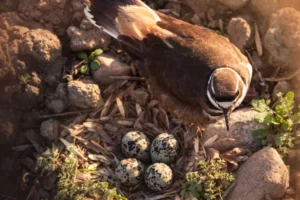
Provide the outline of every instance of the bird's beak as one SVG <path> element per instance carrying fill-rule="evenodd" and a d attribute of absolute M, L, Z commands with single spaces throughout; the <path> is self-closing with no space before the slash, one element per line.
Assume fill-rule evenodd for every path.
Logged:
<path fill-rule="evenodd" d="M 224 113 L 225 120 L 227 131 L 229 131 L 229 118 L 228 120 L 229 114 L 229 110 L 223 110 L 223 115 Z"/>

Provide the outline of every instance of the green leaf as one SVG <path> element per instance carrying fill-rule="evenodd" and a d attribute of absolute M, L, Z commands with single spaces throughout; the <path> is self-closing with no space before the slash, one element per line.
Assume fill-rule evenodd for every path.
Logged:
<path fill-rule="evenodd" d="M 293 101 L 294 101 L 294 93 L 291 91 L 290 91 L 284 96 L 288 99 L 286 100 Z"/>
<path fill-rule="evenodd" d="M 265 139 L 264 139 L 262 140 L 261 141 L 261 145 L 263 146 L 267 146 L 267 143 Z"/>
<path fill-rule="evenodd" d="M 253 130 L 252 133 L 252 137 L 256 138 L 257 139 L 264 139 L 269 133 L 270 132 L 266 129 L 255 129 L 257 130 Z"/>
<path fill-rule="evenodd" d="M 101 55 L 103 52 L 103 50 L 101 49 L 97 49 L 93 52 L 95 52 L 95 56 Z"/>
<path fill-rule="evenodd" d="M 273 115 L 266 115 L 265 118 L 264 123 L 266 124 L 270 124 L 279 125 L 280 123 L 277 118 L 274 118 Z"/>
<path fill-rule="evenodd" d="M 91 53 L 88 58 L 90 61 L 94 60 L 95 56 L 96 56 L 95 52 L 91 52 Z"/>
<path fill-rule="evenodd" d="M 272 111 L 269 106 L 271 102 L 270 100 L 266 100 L 262 99 L 263 100 L 253 100 L 251 103 L 251 104 L 254 108 L 256 110 L 259 112 L 268 112 L 266 113 L 272 112 Z"/>
<path fill-rule="evenodd" d="M 84 74 L 88 74 L 89 70 L 88 66 L 86 65 L 82 65 L 80 69 L 80 73 Z"/>
<path fill-rule="evenodd" d="M 299 112 L 295 114 L 290 118 L 292 119 L 294 124 L 299 124 L 300 122 L 300 112 Z"/>
<path fill-rule="evenodd" d="M 80 58 L 82 60 L 86 59 L 88 56 L 87 57 L 87 53 L 83 52 L 80 52 L 77 54 L 78 58 Z"/>
<path fill-rule="evenodd" d="M 260 123 L 264 123 L 266 115 L 268 114 L 264 113 L 260 113 L 256 115 L 255 114 L 255 118 L 254 116 L 255 120 L 256 120 Z"/>
<path fill-rule="evenodd" d="M 275 138 L 275 144 L 278 146 L 280 146 L 284 144 L 286 140 L 286 136 L 287 138 L 286 134 L 278 133 Z"/>
<path fill-rule="evenodd" d="M 97 71 L 100 67 L 100 62 L 97 60 L 93 60 L 95 61 L 92 61 L 90 65 L 91 69 L 95 71 L 96 69 Z"/>
<path fill-rule="evenodd" d="M 281 124 L 280 126 L 283 130 L 288 131 L 290 131 L 292 127 L 293 123 L 294 122 L 290 119 L 286 120 L 284 120 Z"/>

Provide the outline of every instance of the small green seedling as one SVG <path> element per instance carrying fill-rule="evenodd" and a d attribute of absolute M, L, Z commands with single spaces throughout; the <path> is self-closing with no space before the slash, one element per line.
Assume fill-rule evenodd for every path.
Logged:
<path fill-rule="evenodd" d="M 89 68 L 90 68 L 94 71 L 98 70 L 100 67 L 100 62 L 98 60 L 94 60 L 96 56 L 102 55 L 103 51 L 102 49 L 97 49 L 93 51 L 88 55 L 86 52 L 79 52 L 77 55 L 80 60 L 81 58 L 80 69 L 81 70 L 79 70 L 81 74 L 88 75 L 89 73 Z"/>
<path fill-rule="evenodd" d="M 32 76 L 27 73 L 23 75 L 22 74 L 19 78 L 21 86 L 22 85 L 27 85 L 30 80 L 31 80 Z"/>
<path fill-rule="evenodd" d="M 57 182 L 56 193 L 53 198 L 55 200 L 67 200 L 71 199 L 78 200 L 89 199 L 87 198 L 97 196 L 96 200 L 97 199 L 104 200 L 126 200 L 128 199 L 118 194 L 116 188 L 111 188 L 108 182 L 103 182 L 95 178 L 90 178 L 84 179 L 78 178 L 86 174 L 90 174 L 91 175 L 96 173 L 97 167 L 82 168 L 79 163 L 80 163 L 80 158 L 78 158 L 76 154 L 72 153 L 72 149 L 76 149 L 77 147 L 73 145 L 67 149 L 70 151 L 65 151 L 61 157 L 57 147 L 53 146 L 53 148 L 46 151 L 43 155 L 38 158 L 38 166 L 45 170 L 54 172 L 59 175 L 57 175 L 58 180 Z"/>
<path fill-rule="evenodd" d="M 277 95 L 279 100 L 271 107 L 271 100 L 264 100 L 266 99 L 258 100 L 253 100 L 251 104 L 255 110 L 259 112 L 254 118 L 260 123 L 268 125 L 268 129 L 257 129 L 252 132 L 252 136 L 255 138 L 260 139 L 263 146 L 273 146 L 277 148 L 280 153 L 284 156 L 286 156 L 291 148 L 294 146 L 294 140 L 300 137 L 295 128 L 296 125 L 300 124 L 300 112 L 294 113 L 294 92 L 288 92 L 284 97 L 281 92 Z"/>
<path fill-rule="evenodd" d="M 180 195 L 181 195 L 182 199 L 190 199 L 194 198 L 207 200 L 222 199 L 222 193 L 228 189 L 228 188 L 234 180 L 233 174 L 227 172 L 224 168 L 226 161 L 222 159 L 216 159 L 212 160 L 206 161 L 203 160 L 198 163 L 199 171 L 194 172 L 190 172 L 186 174 L 186 183 L 183 184 Z"/>

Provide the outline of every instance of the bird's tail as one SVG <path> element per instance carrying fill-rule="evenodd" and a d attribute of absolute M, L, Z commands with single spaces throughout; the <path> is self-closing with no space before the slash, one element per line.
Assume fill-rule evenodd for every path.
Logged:
<path fill-rule="evenodd" d="M 87 4 L 84 10 L 85 16 L 96 26 L 111 36 L 117 39 L 120 34 L 124 34 L 121 32 L 124 31 L 124 22 L 126 19 L 126 23 L 130 24 L 131 14 L 139 15 L 136 13 L 142 10 L 147 12 L 151 17 L 154 21 L 159 21 L 159 17 L 153 10 L 140 0 L 90 0 L 91 4 L 89 7 Z M 118 25 L 116 21 L 118 17 L 120 22 L 122 20 Z M 119 15 L 121 11 L 121 16 Z M 143 15 L 139 17 L 144 17 Z"/>

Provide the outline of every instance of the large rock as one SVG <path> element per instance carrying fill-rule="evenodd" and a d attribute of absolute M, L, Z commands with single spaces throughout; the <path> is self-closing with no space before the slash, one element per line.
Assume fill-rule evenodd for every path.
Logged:
<path fill-rule="evenodd" d="M 259 14 L 264 16 L 268 16 L 274 12 L 279 8 L 278 0 L 252 0 L 252 4 L 253 8 L 254 11 L 259 13 Z"/>
<path fill-rule="evenodd" d="M 38 104 L 42 96 L 43 83 L 47 83 L 48 85 L 57 84 L 60 80 L 61 70 L 64 64 L 64 60 L 62 56 L 62 50 L 60 41 L 56 35 L 49 31 L 44 29 L 32 29 L 22 26 L 17 25 L 11 26 L 11 24 L 18 24 L 19 22 L 15 15 L 7 15 L 7 18 L 0 14 L 0 19 L 5 19 L 7 23 L 0 24 L 0 82 L 1 102 L 10 102 L 15 103 L 20 107 L 27 109 Z M 21 84 L 28 86 L 21 88 Z M 20 100 L 22 100 L 24 104 L 19 104 Z M 44 77 L 42 82 L 40 77 Z M 14 16 L 11 18 L 8 16 Z"/>
<path fill-rule="evenodd" d="M 89 79 L 85 79 L 81 80 L 78 80 L 72 81 L 68 83 L 68 91 L 69 95 L 68 95 L 70 103 L 75 106 L 81 108 L 95 108 L 100 106 L 103 102 L 99 86 L 93 81 Z"/>
<path fill-rule="evenodd" d="M 217 139 L 212 143 L 206 146 L 217 149 L 221 151 L 225 151 L 236 147 L 240 147 L 247 148 L 253 150 L 257 149 L 260 145 L 259 141 L 253 138 L 251 134 L 253 130 L 266 127 L 263 125 L 258 123 L 254 118 L 257 113 L 256 111 L 246 108 L 248 109 L 243 109 L 235 111 L 230 115 L 229 124 L 230 122 L 230 129 L 229 133 L 226 129 L 225 120 L 222 118 L 215 123 L 208 124 L 205 128 L 205 133 L 204 131 L 203 138 L 204 142 L 213 137 L 217 137 Z"/>
<path fill-rule="evenodd" d="M 55 32 L 56 34 L 63 35 L 65 32 L 67 27 L 71 24 L 73 11 L 68 3 L 68 0 L 54 0 L 50 1 L 42 0 L 20 0 L 19 4 L 18 13 L 24 20 L 29 21 L 37 22 L 43 27 Z M 77 1 L 79 0 L 74 0 Z"/>
<path fill-rule="evenodd" d="M 237 183 L 234 189 L 227 199 L 230 200 L 260 200 L 265 199 L 267 194 L 271 199 L 280 199 L 284 194 L 286 190 L 289 185 L 289 172 L 277 151 L 274 148 L 268 147 L 259 151 L 250 157 L 238 170 L 236 176 L 236 181 Z"/>
<path fill-rule="evenodd" d="M 293 72 L 300 67 L 298 61 L 298 57 L 300 53 L 300 12 L 292 8 L 283 8 L 276 12 L 271 16 L 268 29 L 264 37 L 264 47 L 266 48 L 269 55 L 269 63 L 275 66 L 279 66 L 285 71 L 289 71 Z"/>

